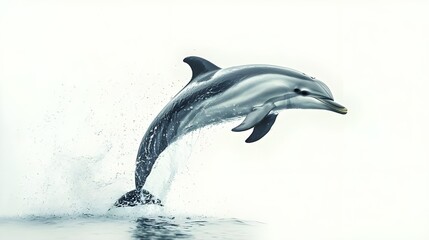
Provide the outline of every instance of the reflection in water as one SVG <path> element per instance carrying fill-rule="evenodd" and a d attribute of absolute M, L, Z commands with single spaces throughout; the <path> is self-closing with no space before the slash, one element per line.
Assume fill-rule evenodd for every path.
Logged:
<path fill-rule="evenodd" d="M 141 218 L 137 219 L 137 225 L 133 236 L 137 239 L 161 239 L 159 240 L 182 239 L 190 238 L 193 236 L 185 232 L 185 228 L 173 222 L 174 218 L 166 218 L 161 217 L 157 218 Z"/>
<path fill-rule="evenodd" d="M 258 224 L 256 223 L 251 224 L 235 219 L 204 219 L 206 218 L 196 220 L 196 219 L 187 218 L 181 219 L 173 217 L 158 217 L 156 218 L 140 218 L 136 220 L 137 225 L 133 232 L 133 238 L 141 240 L 162 240 L 185 239 L 252 239 L 254 236 L 254 231 Z"/>

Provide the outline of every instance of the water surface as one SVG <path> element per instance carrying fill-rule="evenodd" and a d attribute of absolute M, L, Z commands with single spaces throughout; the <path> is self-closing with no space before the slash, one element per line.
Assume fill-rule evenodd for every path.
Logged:
<path fill-rule="evenodd" d="M 140 217 L 136 218 L 130 217 L 82 215 L 80 216 L 32 216 L 20 218 L 0 218 L 0 239 L 42 239 L 46 240 L 53 239 L 157 239 L 161 240 L 178 239 L 255 239 L 258 227 L 262 223 L 241 220 L 232 218 L 185 217 L 164 216 L 148 217 Z"/>

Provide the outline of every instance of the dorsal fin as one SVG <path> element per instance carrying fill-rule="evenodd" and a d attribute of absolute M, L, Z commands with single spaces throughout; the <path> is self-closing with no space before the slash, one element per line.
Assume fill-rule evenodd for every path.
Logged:
<path fill-rule="evenodd" d="M 188 56 L 190 57 L 186 57 L 183 61 L 189 65 L 191 67 L 192 71 L 192 77 L 191 81 L 195 79 L 198 76 L 205 73 L 217 70 L 221 69 L 220 68 L 207 60 L 196 56 Z"/>

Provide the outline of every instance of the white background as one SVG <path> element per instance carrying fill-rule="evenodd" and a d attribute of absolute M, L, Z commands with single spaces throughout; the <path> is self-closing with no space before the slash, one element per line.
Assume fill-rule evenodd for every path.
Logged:
<path fill-rule="evenodd" d="M 118 196 L 132 188 L 134 160 L 140 139 L 150 122 L 162 108 L 190 79 L 190 69 L 180 60 L 189 55 L 197 55 L 208 59 L 221 67 L 258 63 L 273 64 L 297 69 L 324 81 L 331 89 L 336 100 L 350 110 L 345 116 L 326 111 L 294 110 L 282 112 L 268 136 L 253 144 L 243 143 L 249 133 L 234 133 L 229 130 L 237 123 L 230 123 L 202 131 L 196 138 L 175 147 L 179 149 L 192 146 L 191 158 L 183 157 L 184 163 L 167 192 L 159 193 L 171 208 L 199 214 L 228 216 L 267 222 L 269 229 L 266 234 L 281 234 L 283 239 L 429 239 L 429 180 L 427 87 L 429 79 L 429 5 L 419 1 L 326 1 L 322 3 L 317 1 L 215 1 L 211 2 L 191 1 L 149 3 L 136 1 L 1 1 L 0 9 L 0 215 L 48 214 L 62 210 L 103 212 Z M 152 177 L 152 186 L 165 187 Z M 178 152 L 170 152 L 172 159 Z"/>

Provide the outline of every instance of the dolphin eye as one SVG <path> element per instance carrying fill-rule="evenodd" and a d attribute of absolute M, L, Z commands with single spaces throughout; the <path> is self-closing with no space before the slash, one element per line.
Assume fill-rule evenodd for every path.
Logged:
<path fill-rule="evenodd" d="M 305 96 L 309 95 L 309 92 L 305 90 L 301 90 L 297 88 L 296 89 L 295 87 L 294 92 L 303 96 Z"/>
<path fill-rule="evenodd" d="M 305 90 L 304 90 L 299 93 L 303 96 L 305 96 L 309 95 L 309 92 Z"/>

